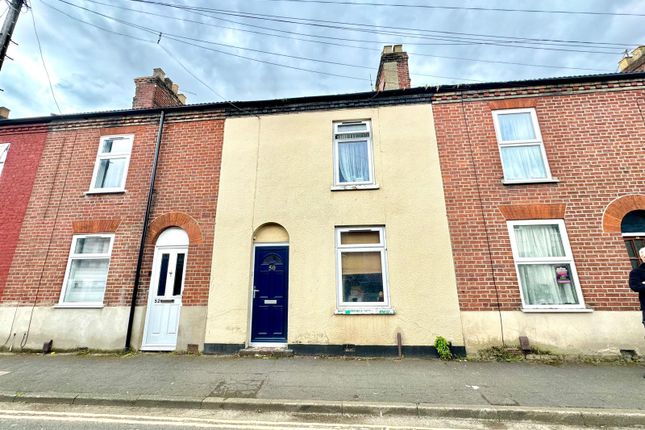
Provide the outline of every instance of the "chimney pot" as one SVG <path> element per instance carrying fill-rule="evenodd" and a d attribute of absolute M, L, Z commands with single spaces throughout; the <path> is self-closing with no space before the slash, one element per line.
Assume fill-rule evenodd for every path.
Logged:
<path fill-rule="evenodd" d="M 383 49 L 383 54 L 388 54 L 393 52 L 393 49 L 391 45 L 385 45 Z"/>
<path fill-rule="evenodd" d="M 178 84 L 174 83 L 173 83 L 171 87 L 171 88 L 173 92 L 173 93 L 178 94 L 179 86 Z"/>
<path fill-rule="evenodd" d="M 6 107 L 2 106 L 1 108 L 0 106 L 0 120 L 5 120 L 9 119 L 10 110 Z"/>
<path fill-rule="evenodd" d="M 154 68 L 153 71 L 152 77 L 161 79 L 162 80 L 166 77 L 165 72 L 160 68 Z"/>
<path fill-rule="evenodd" d="M 393 52 L 403 52 L 402 45 L 400 44 L 396 45 L 394 45 L 393 48 Z"/>
<path fill-rule="evenodd" d="M 180 93 L 176 95 L 180 101 L 182 105 L 186 104 L 186 96 L 184 94 Z"/>

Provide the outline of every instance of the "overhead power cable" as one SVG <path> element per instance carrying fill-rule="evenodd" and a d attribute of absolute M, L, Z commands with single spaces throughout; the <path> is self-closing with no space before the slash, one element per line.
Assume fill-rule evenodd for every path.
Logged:
<path fill-rule="evenodd" d="M 342 0 L 332 1 L 334 0 L 264 0 L 262 1 L 277 2 L 307 3 L 337 5 L 342 6 L 360 6 L 402 8 L 445 10 L 479 11 L 496 12 L 526 13 L 537 14 L 554 14 L 577 15 L 606 16 L 618 16 L 645 17 L 645 13 L 614 12 L 604 11 L 584 11 L 553 9 L 530 9 L 508 8 L 479 7 L 467 6 L 439 5 L 417 4 L 392 3 L 376 2 L 361 2 Z"/>
<path fill-rule="evenodd" d="M 58 1 L 97 15 L 110 20 L 153 34 L 158 34 L 163 33 L 165 38 L 193 46 L 203 49 L 253 61 L 283 67 L 287 67 L 283 64 L 244 56 L 203 46 L 199 43 L 243 50 L 294 59 L 346 67 L 374 70 L 372 67 L 368 66 L 324 60 L 267 51 L 204 40 L 166 32 L 136 24 L 81 6 L 77 5 L 66 0 L 60 0 Z M 287 66 L 292 69 L 314 72 L 321 74 L 356 80 L 367 81 L 369 79 L 353 76 L 320 71 L 293 66 Z M 425 74 L 413 74 L 417 76 L 423 76 L 441 79 L 447 79 L 460 81 L 483 82 L 480 80 L 459 77 L 454 77 Z"/>
<path fill-rule="evenodd" d="M 373 40 L 360 40 L 338 37 L 315 35 L 278 29 L 250 24 L 218 17 L 211 17 L 214 19 L 239 25 L 267 30 L 280 33 L 271 33 L 263 31 L 259 31 L 236 27 L 226 26 L 205 22 L 197 20 L 156 13 L 144 10 L 134 9 L 94 0 L 85 0 L 92 3 L 137 13 L 169 19 L 184 22 L 188 22 L 208 27 L 219 28 L 279 38 L 339 47 L 356 49 L 374 52 L 381 52 L 381 48 L 369 48 L 364 46 L 348 45 L 346 41 L 355 42 L 362 42 L 381 45 L 384 42 Z M 453 60 L 459 61 L 478 62 L 494 64 L 499 64 L 556 69 L 562 69 L 586 71 L 601 72 L 608 72 L 604 69 L 551 65 L 543 64 L 528 63 L 453 56 L 449 56 L 416 52 L 409 52 L 410 55 Z M 326 40 L 319 40 L 305 39 L 304 37 L 314 37 L 332 40 L 341 40 L 346 43 L 331 42 Z M 303 37 L 294 37 L 285 35 L 284 33 L 297 35 Z M 442 44 L 436 43 L 432 43 L 433 46 Z"/>
<path fill-rule="evenodd" d="M 283 64 L 265 60 L 244 56 L 212 48 L 207 47 L 180 39 L 164 33 L 164 38 L 174 40 L 178 42 L 214 52 L 247 60 L 289 69 L 314 73 L 318 74 L 368 82 L 369 82 L 369 79 L 355 76 L 345 75 L 317 70 Z M 43 0 L 41 2 L 54 10 L 59 12 L 78 22 L 91 25 L 96 28 L 112 33 L 115 33 L 115 32 L 75 17 L 61 11 L 57 8 L 49 4 Z M 160 32 L 133 24 L 130 24 L 134 27 L 141 30 L 146 31 L 157 36 Z M 154 41 L 137 38 L 135 39 L 149 43 L 156 43 L 156 39 Z M 116 34 L 127 37 L 133 37 L 127 34 L 116 32 Z M 115 18 L 111 18 L 117 21 L 122 21 Z"/>
<path fill-rule="evenodd" d="M 42 48 L 41 43 L 37 30 L 33 7 L 32 5 L 28 5 L 31 12 L 31 17 L 33 25 L 33 28 L 38 47 L 39 52 L 43 67 L 48 81 L 49 87 L 51 94 L 53 100 L 60 115 L 61 110 L 55 95 L 54 89 L 51 80 L 46 64 Z"/>
<path fill-rule="evenodd" d="M 223 9 L 203 7 L 195 7 L 153 0 L 127 0 L 131 2 L 149 4 L 173 8 L 185 11 L 199 12 L 203 16 L 212 17 L 218 15 L 233 16 L 248 19 L 270 21 L 288 24 L 295 24 L 304 25 L 327 29 L 340 30 L 431 40 L 439 40 L 479 45 L 505 46 L 519 48 L 615 55 L 619 51 L 567 49 L 558 46 L 580 47 L 585 46 L 600 49 L 623 49 L 626 44 L 603 42 L 577 41 L 569 41 L 554 39 L 533 39 L 510 36 L 482 35 L 449 31 L 442 31 L 405 27 L 382 26 L 373 24 L 304 18 L 287 16 L 234 11 Z M 406 41 L 406 44 L 420 44 L 416 42 Z"/>

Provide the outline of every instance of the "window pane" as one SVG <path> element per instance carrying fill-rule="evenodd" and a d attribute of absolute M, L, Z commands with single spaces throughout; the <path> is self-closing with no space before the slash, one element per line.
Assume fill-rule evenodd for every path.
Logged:
<path fill-rule="evenodd" d="M 77 239 L 74 251 L 75 254 L 107 254 L 109 250 L 110 240 L 112 240 L 108 237 L 88 237 Z"/>
<path fill-rule="evenodd" d="M 365 123 L 358 123 L 354 124 L 339 124 L 337 127 L 337 131 L 340 133 L 354 132 L 361 131 L 367 131 L 367 124 Z"/>
<path fill-rule="evenodd" d="M 635 258 L 636 256 L 636 250 L 634 249 L 634 245 L 632 240 L 626 240 L 625 242 L 629 258 Z"/>
<path fill-rule="evenodd" d="M 370 181 L 370 175 L 369 170 L 367 141 L 359 141 L 357 142 L 339 142 L 338 145 L 339 182 L 365 182 Z"/>
<path fill-rule="evenodd" d="M 554 224 L 548 224 L 546 225 L 515 225 L 514 228 L 519 257 L 526 257 L 530 258 L 543 257 L 560 257 L 565 256 L 565 253 L 559 230 L 559 226 Z"/>
<path fill-rule="evenodd" d="M 530 145 L 528 146 L 506 146 L 501 148 L 502 161 L 505 179 L 510 180 L 535 179 L 547 178 L 546 168 L 542 156 L 541 146 L 537 145 Z"/>
<path fill-rule="evenodd" d="M 526 112 L 522 113 L 514 113 L 498 115 L 498 120 L 501 137 L 503 141 L 530 140 L 534 140 L 536 137 L 530 113 Z"/>
<path fill-rule="evenodd" d="M 169 263 L 169 254 L 162 254 L 162 258 L 160 267 L 158 283 L 157 296 L 164 296 L 167 282 L 168 269 Z"/>
<path fill-rule="evenodd" d="M 173 295 L 176 296 L 181 294 L 182 286 L 182 282 L 184 267 L 185 254 L 181 253 L 177 255 L 176 269 L 175 274 L 173 290 Z"/>
<path fill-rule="evenodd" d="M 522 286 L 524 299 L 527 304 L 536 305 L 550 305 L 579 304 L 577 294 L 573 283 L 571 269 L 569 264 L 536 264 L 534 265 L 519 265 L 520 280 Z"/>
<path fill-rule="evenodd" d="M 380 244 L 380 232 L 376 231 L 352 231 L 350 232 L 341 232 L 341 244 L 345 245 L 350 244 Z"/>
<path fill-rule="evenodd" d="M 343 300 L 345 302 L 384 302 L 383 280 L 381 261 L 381 252 L 359 252 L 357 253 L 341 253 Z"/>
<path fill-rule="evenodd" d="M 109 259 L 74 259 L 71 263 L 64 301 L 68 303 L 81 302 L 102 302 L 108 273 L 108 267 Z"/>
<path fill-rule="evenodd" d="M 104 159 L 100 160 L 100 165 L 95 184 L 95 188 L 118 188 L 122 187 L 123 175 L 126 165 L 126 159 L 122 158 L 117 158 L 113 159 Z"/>
<path fill-rule="evenodd" d="M 129 153 L 131 149 L 131 143 L 130 139 L 107 139 L 103 141 L 101 149 L 101 153 L 118 153 L 122 154 L 125 153 Z"/>
<path fill-rule="evenodd" d="M 645 210 L 637 210 L 627 213 L 629 214 L 625 215 L 621 222 L 621 233 L 645 233 Z"/>

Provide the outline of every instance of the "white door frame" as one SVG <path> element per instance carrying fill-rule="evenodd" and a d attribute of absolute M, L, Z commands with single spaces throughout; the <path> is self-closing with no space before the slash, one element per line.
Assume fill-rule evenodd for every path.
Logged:
<path fill-rule="evenodd" d="M 152 308 L 153 301 L 153 297 L 156 297 L 156 289 L 158 285 L 162 253 L 174 252 L 175 254 L 184 253 L 184 269 L 182 274 L 181 287 L 181 293 L 176 300 L 179 300 L 179 308 L 177 318 L 177 326 L 175 332 L 178 332 L 179 321 L 181 313 L 182 301 L 185 284 L 185 279 L 188 266 L 188 244 L 182 245 L 170 245 L 156 245 L 153 258 L 152 273 L 150 277 L 150 282 L 147 301 L 146 312 L 141 348 L 142 351 L 172 351 L 176 350 L 176 337 L 174 344 L 146 344 L 147 336 L 148 336 L 150 312 Z M 168 229 L 162 233 L 157 240 L 159 243 L 163 235 Z M 173 288 L 173 286 L 167 285 L 167 288 Z M 183 233 L 187 236 L 187 234 L 181 229 Z"/>

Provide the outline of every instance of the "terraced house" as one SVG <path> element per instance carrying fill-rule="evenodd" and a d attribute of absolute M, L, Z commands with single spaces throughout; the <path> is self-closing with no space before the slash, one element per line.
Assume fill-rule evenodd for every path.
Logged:
<path fill-rule="evenodd" d="M 152 76 L 137 79 L 132 110 L 11 120 L 0 123 L 0 131 L 10 145 L 6 174 L 11 175 L 22 146 L 11 130 L 20 130 L 42 154 L 25 199 L 26 211 L 0 303 L 0 332 L 7 348 L 41 349 L 44 343 L 53 340 L 54 349 L 84 348 L 116 350 L 129 346 L 148 350 L 174 350 L 176 345 L 201 344 L 203 337 L 207 301 L 224 118 L 220 108 L 182 110 L 184 98 L 159 68 Z M 2 205 L 5 212 L 15 205 Z"/>
<path fill-rule="evenodd" d="M 230 353 L 257 348 L 278 348 L 299 354 L 436 355 L 433 344 L 438 335 L 449 339 L 455 353 L 470 353 L 494 345 L 530 345 L 565 353 L 619 354 L 620 350 L 644 351 L 637 297 L 627 288 L 627 272 L 637 261 L 636 250 L 645 244 L 645 152 L 645 73 L 642 69 L 642 47 L 621 63 L 622 73 L 522 81 L 411 88 L 406 53 L 397 45 L 384 47 L 374 92 L 187 106 L 175 85 L 157 68 L 152 77 L 138 78 L 133 110 L 0 121 L 0 134 L 12 151 L 22 137 L 36 147 L 31 173 L 26 169 L 18 219 L 8 231 L 16 250 L 3 267 L 9 267 L 0 305 L 0 336 L 6 338 L 5 347 L 39 348 L 51 339 L 55 348 L 174 350 L 198 349 L 208 353 Z"/>

